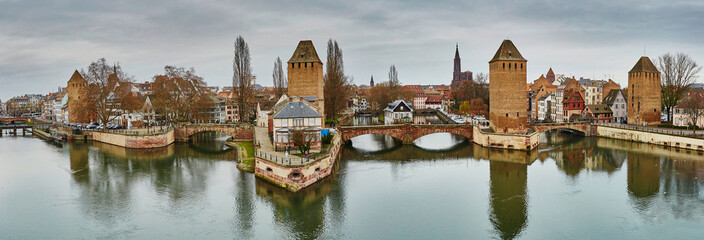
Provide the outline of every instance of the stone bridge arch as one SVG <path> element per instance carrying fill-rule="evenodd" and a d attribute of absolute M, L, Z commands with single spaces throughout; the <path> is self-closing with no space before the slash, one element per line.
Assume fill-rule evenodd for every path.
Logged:
<path fill-rule="evenodd" d="M 587 136 L 592 136 L 592 125 L 588 122 L 578 122 L 576 123 L 558 123 L 538 124 L 534 124 L 532 127 L 538 132 L 545 132 L 553 130 L 573 132 L 574 133 L 578 133 Z"/>
<path fill-rule="evenodd" d="M 448 124 L 436 125 L 417 125 L 406 124 L 402 125 L 390 125 L 368 126 L 345 126 L 337 128 L 341 134 L 341 140 L 344 142 L 348 141 L 355 137 L 368 134 L 380 134 L 389 136 L 401 140 L 405 144 L 412 144 L 417 139 L 424 136 L 436 133 L 450 133 L 464 137 L 471 141 L 473 138 L 473 126 L 471 125 Z"/>
<path fill-rule="evenodd" d="M 174 136 L 177 141 L 187 142 L 191 136 L 198 133 L 207 132 L 220 132 L 228 135 L 232 137 L 236 140 L 249 141 L 253 140 L 253 126 L 249 124 L 179 124 L 174 127 Z"/>

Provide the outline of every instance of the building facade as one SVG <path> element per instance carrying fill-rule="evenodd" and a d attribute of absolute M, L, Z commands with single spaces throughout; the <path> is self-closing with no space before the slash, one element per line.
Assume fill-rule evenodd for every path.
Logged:
<path fill-rule="evenodd" d="M 324 117 L 324 91 L 323 68 L 323 64 L 318 56 L 312 41 L 308 40 L 301 40 L 298 45 L 292 56 L 288 62 L 288 96 L 292 97 L 296 96 L 307 99 L 318 106 L 320 112 Z"/>
<path fill-rule="evenodd" d="M 661 88 L 660 73 L 647 56 L 642 56 L 628 74 L 628 117 L 628 124 L 643 125 L 656 125 L 660 123 L 661 119 Z"/>
<path fill-rule="evenodd" d="M 67 108 L 68 114 L 68 123 L 82 123 L 87 121 L 79 109 L 80 107 L 80 103 L 85 97 L 85 93 L 87 85 L 87 81 L 83 77 L 76 69 L 73 74 L 67 83 L 68 104 Z"/>
<path fill-rule="evenodd" d="M 527 61 L 510 40 L 504 40 L 494 56 L 489 62 L 490 81 L 489 85 L 490 111 L 489 115 L 490 125 L 495 132 L 506 133 L 525 133 L 527 130 L 527 110 L 526 77 Z"/>
<path fill-rule="evenodd" d="M 606 96 L 603 101 L 603 104 L 607 104 L 610 108 L 612 112 L 613 116 L 613 122 L 620 123 L 625 123 L 627 118 L 627 102 L 624 96 L 622 91 L 619 89 L 612 89 Z"/>

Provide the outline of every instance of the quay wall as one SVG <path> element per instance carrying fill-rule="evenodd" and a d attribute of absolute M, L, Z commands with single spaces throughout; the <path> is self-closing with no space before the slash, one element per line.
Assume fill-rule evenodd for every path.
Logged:
<path fill-rule="evenodd" d="M 255 175 L 260 178 L 293 192 L 297 191 L 311 185 L 316 182 L 330 175 L 340 154 L 341 140 L 340 134 L 336 134 L 332 140 L 328 155 L 319 159 L 314 162 L 301 166 L 284 166 L 255 156 Z"/>
<path fill-rule="evenodd" d="M 473 135 L 473 141 L 482 147 L 511 149 L 526 150 L 536 149 L 540 142 L 540 136 L 539 132 L 534 132 L 530 134 L 525 135 L 515 134 L 506 134 L 485 132 L 481 131 L 479 127 L 474 126 Z"/>
<path fill-rule="evenodd" d="M 129 135 L 105 132 L 93 131 L 92 134 L 92 140 L 110 144 L 127 148 L 156 148 L 168 146 L 174 142 L 174 131 L 172 130 L 165 133 L 145 135 Z"/>
<path fill-rule="evenodd" d="M 655 144 L 658 145 L 675 147 L 693 150 L 704 151 L 704 139 L 672 135 L 642 131 L 630 129 L 616 128 L 618 127 L 602 126 L 600 125 L 596 127 L 597 136 L 609 138 Z"/>

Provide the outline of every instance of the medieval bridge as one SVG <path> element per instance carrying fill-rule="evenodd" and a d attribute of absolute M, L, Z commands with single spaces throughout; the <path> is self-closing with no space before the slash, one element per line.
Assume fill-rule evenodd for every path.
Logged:
<path fill-rule="evenodd" d="M 236 140 L 253 140 L 253 126 L 250 124 L 221 124 L 199 123 L 180 123 L 174 125 L 174 137 L 176 141 L 186 142 L 193 134 L 205 132 L 220 132 L 228 135 L 232 137 Z"/>
<path fill-rule="evenodd" d="M 427 124 L 423 125 L 405 124 L 401 124 L 397 125 L 383 125 L 361 126 L 345 126 L 337 127 L 341 135 L 341 140 L 345 142 L 355 137 L 368 134 L 380 134 L 390 136 L 400 140 L 405 144 L 413 144 L 413 141 L 424 136 L 435 133 L 450 133 L 466 137 L 470 142 L 473 138 L 473 132 L 474 126 L 467 124 Z"/>

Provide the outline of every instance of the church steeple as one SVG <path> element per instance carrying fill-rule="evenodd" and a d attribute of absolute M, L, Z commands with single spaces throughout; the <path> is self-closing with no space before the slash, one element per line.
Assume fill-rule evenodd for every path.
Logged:
<path fill-rule="evenodd" d="M 456 44 L 456 49 L 454 61 L 454 71 L 452 72 L 461 72 L 461 62 L 458 49 L 458 44 Z"/>
<path fill-rule="evenodd" d="M 373 78 L 373 74 L 371 77 L 370 84 L 371 87 L 374 87 L 375 85 Z"/>

